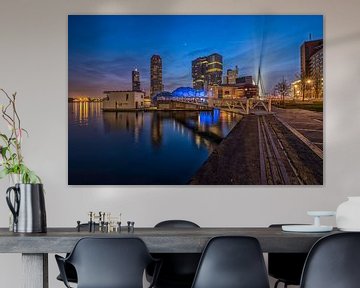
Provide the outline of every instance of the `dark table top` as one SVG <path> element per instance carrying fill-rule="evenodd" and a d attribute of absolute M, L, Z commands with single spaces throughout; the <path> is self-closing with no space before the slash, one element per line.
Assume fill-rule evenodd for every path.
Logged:
<path fill-rule="evenodd" d="M 95 232 L 84 231 L 78 232 L 76 228 L 48 228 L 48 233 L 33 233 L 23 234 L 10 232 L 5 228 L 0 228 L 0 253 L 61 253 L 70 252 L 78 240 L 83 237 L 139 237 L 145 242 L 150 252 L 155 253 L 201 253 L 208 240 L 213 237 L 224 235 L 236 235 L 251 236 L 258 239 L 262 248 L 263 252 L 308 252 L 314 243 L 321 237 L 340 232 L 336 229 L 329 233 L 305 233 L 283 232 L 280 227 L 272 228 L 232 228 L 177 228 L 173 229 L 163 228 L 135 228 L 133 232 L 128 232 L 126 227 L 120 232 L 103 233 L 99 231 Z"/>

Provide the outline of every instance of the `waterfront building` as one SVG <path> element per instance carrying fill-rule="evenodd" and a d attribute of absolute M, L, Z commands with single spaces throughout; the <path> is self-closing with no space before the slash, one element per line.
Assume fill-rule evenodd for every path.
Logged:
<path fill-rule="evenodd" d="M 255 84 L 255 83 L 252 76 L 241 76 L 243 77 L 236 78 L 236 84 L 242 85 L 245 84 Z"/>
<path fill-rule="evenodd" d="M 240 85 L 236 84 L 223 84 L 219 85 L 209 86 L 209 88 L 208 93 L 209 97 L 216 99 L 237 99 L 245 97 L 248 98 L 252 98 L 257 96 L 258 94 L 258 86 L 253 84 L 244 84 Z"/>
<path fill-rule="evenodd" d="M 200 57 L 192 61 L 192 68 L 193 88 L 195 89 L 204 89 L 205 87 L 205 78 L 207 63 L 208 65 L 207 57 Z"/>
<path fill-rule="evenodd" d="M 171 93 L 173 97 L 184 98 L 196 98 L 207 97 L 206 91 L 203 89 L 196 89 L 189 87 L 180 87 L 176 89 Z"/>
<path fill-rule="evenodd" d="M 205 81 L 206 85 L 204 88 L 211 85 L 221 85 L 222 83 L 223 62 L 222 56 L 217 53 L 215 53 L 208 56 L 207 55 L 207 60 L 208 62 L 206 68 Z"/>
<path fill-rule="evenodd" d="M 215 53 L 208 56 L 200 57 L 192 61 L 192 66 L 193 88 L 196 89 L 207 89 L 208 86 L 218 85 L 222 85 L 223 61 L 222 57 L 219 53 Z"/>
<path fill-rule="evenodd" d="M 312 95 L 315 100 L 319 100 L 323 98 L 323 45 L 321 45 L 317 47 L 316 51 L 310 58 L 310 76 L 312 83 L 313 81 L 312 86 L 313 91 Z"/>
<path fill-rule="evenodd" d="M 189 87 L 180 87 L 171 92 L 165 91 L 164 91 L 154 96 L 153 99 L 154 101 L 161 100 L 184 100 L 188 102 L 189 98 L 195 101 L 201 101 L 201 99 L 207 98 L 207 94 L 206 91 L 201 89 L 199 90 Z"/>
<path fill-rule="evenodd" d="M 132 90 L 135 91 L 141 91 L 140 76 L 140 72 L 136 69 L 132 71 Z"/>
<path fill-rule="evenodd" d="M 319 39 L 319 40 L 306 41 L 302 44 L 300 48 L 301 70 L 301 74 L 304 78 L 306 77 L 310 77 L 311 75 L 311 71 L 310 58 L 320 49 L 322 50 L 323 43 L 323 39 Z"/>
<path fill-rule="evenodd" d="M 154 55 L 151 57 L 150 70 L 150 94 L 151 98 L 157 94 L 163 91 L 162 74 L 162 60 L 160 56 L 158 55 Z"/>
<path fill-rule="evenodd" d="M 236 80 L 238 77 L 239 71 L 238 66 L 235 66 L 235 69 L 229 69 L 227 70 L 227 74 L 228 75 L 224 76 L 223 84 L 236 84 Z"/>
<path fill-rule="evenodd" d="M 152 102 L 149 96 L 144 96 L 144 107 L 146 108 L 150 108 L 152 103 Z"/>
<path fill-rule="evenodd" d="M 103 111 L 112 111 L 131 110 L 144 109 L 144 101 L 145 93 L 141 91 L 103 91 L 106 96 L 103 102 Z"/>
<path fill-rule="evenodd" d="M 310 63 L 310 75 L 313 79 L 317 77 L 318 77 L 322 78 L 323 72 L 323 45 L 316 47 L 318 48 L 317 50 L 310 58 L 309 65 Z"/>
<path fill-rule="evenodd" d="M 300 74 L 299 81 L 294 82 L 292 86 L 292 91 L 293 95 L 297 98 L 297 93 L 302 100 L 323 100 L 323 39 L 317 39 L 319 40 L 306 41 L 301 45 L 300 50 L 301 69 Z"/>
<path fill-rule="evenodd" d="M 210 109 L 206 106 L 207 94 L 205 90 L 199 90 L 189 87 L 180 87 L 171 92 L 164 91 L 158 94 L 153 97 L 153 101 L 156 105 L 159 110 L 206 110 Z"/>

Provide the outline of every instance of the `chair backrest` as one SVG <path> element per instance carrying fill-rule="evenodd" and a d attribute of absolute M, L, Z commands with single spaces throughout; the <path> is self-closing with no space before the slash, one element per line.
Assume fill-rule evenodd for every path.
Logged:
<path fill-rule="evenodd" d="M 170 253 L 163 253 L 161 254 L 156 254 L 156 257 L 162 259 L 162 267 L 158 279 L 158 286 L 161 286 L 163 282 L 167 282 L 162 286 L 172 286 L 168 283 L 173 282 L 172 285 L 176 285 L 173 283 L 188 283 L 188 286 L 190 286 L 193 280 L 200 258 L 201 254 L 191 253 L 182 253 L 178 254 Z M 200 226 L 193 222 L 186 220 L 168 220 L 157 223 L 154 228 L 169 228 L 173 229 L 180 228 L 200 228 Z"/>
<path fill-rule="evenodd" d="M 360 287 L 360 232 L 350 232 L 348 233 L 341 233 L 335 234 L 321 238 L 318 242 L 316 242 L 310 251 L 307 260 L 306 260 L 300 287 L 305 288 L 356 288 Z"/>
<path fill-rule="evenodd" d="M 86 287 L 119 288 L 132 288 L 143 287 L 143 274 L 145 269 L 153 260 L 149 253 L 145 244 L 141 239 L 135 238 L 82 238 L 77 243 L 67 260 L 70 263 L 75 267 L 78 279 L 78 288 Z"/>
<path fill-rule="evenodd" d="M 290 285 L 299 285 L 300 283 L 301 276 L 306 258 L 308 253 L 268 253 L 268 271 L 269 275 L 286 283 Z M 281 228 L 282 225 L 295 225 L 293 224 L 270 224 L 269 228 Z"/>
<path fill-rule="evenodd" d="M 192 288 L 268 288 L 269 284 L 265 264 L 260 245 L 256 238 L 244 236 L 221 236 L 210 239 L 202 255 L 195 277 Z"/>
<path fill-rule="evenodd" d="M 168 220 L 160 222 L 153 227 L 157 228 L 200 228 L 200 226 L 193 222 L 186 220 Z"/>

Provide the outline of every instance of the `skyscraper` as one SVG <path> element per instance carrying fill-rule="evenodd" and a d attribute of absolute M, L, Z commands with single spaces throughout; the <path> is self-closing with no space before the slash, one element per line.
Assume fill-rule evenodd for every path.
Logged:
<path fill-rule="evenodd" d="M 206 87 L 209 85 L 220 85 L 222 84 L 222 80 L 223 64 L 222 57 L 219 53 L 215 53 L 208 56 L 207 57 L 207 61 L 208 61 L 206 69 L 205 79 Z"/>
<path fill-rule="evenodd" d="M 310 77 L 312 82 L 313 94 L 312 96 L 317 99 L 322 99 L 323 97 L 323 45 L 319 45 L 321 46 L 317 46 L 316 51 L 310 58 Z"/>
<path fill-rule="evenodd" d="M 222 56 L 219 54 L 215 53 L 208 56 L 200 57 L 192 61 L 192 67 L 193 89 L 206 89 L 210 85 L 220 85 L 222 82 L 222 75 L 223 69 Z"/>
<path fill-rule="evenodd" d="M 321 78 L 323 78 L 323 45 L 320 45 L 316 47 L 315 52 L 311 55 L 309 60 L 310 70 L 310 75 L 312 79 Z"/>
<path fill-rule="evenodd" d="M 319 49 L 322 49 L 323 43 L 323 39 L 318 39 L 320 40 L 307 41 L 302 44 L 300 49 L 301 59 L 301 74 L 305 77 L 309 77 L 311 74 L 310 59 L 312 55 L 316 53 Z"/>
<path fill-rule="evenodd" d="M 204 89 L 205 87 L 205 79 L 206 69 L 208 61 L 207 62 L 207 57 L 200 57 L 192 61 L 192 68 L 193 88 L 196 89 Z"/>
<path fill-rule="evenodd" d="M 150 96 L 152 97 L 159 93 L 163 91 L 162 76 L 162 60 L 160 56 L 158 55 L 154 55 L 151 57 L 150 72 Z"/>
<path fill-rule="evenodd" d="M 140 78 L 140 74 L 138 70 L 136 69 L 132 71 L 132 91 L 141 91 Z"/>

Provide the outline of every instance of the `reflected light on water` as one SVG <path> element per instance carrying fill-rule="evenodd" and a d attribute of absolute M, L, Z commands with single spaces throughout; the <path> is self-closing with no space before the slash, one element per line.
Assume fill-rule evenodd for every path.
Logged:
<path fill-rule="evenodd" d="M 213 150 L 241 118 L 242 116 L 217 110 L 211 111 L 172 111 L 102 112 L 100 103 L 85 103 L 69 103 L 69 184 L 95 185 L 150 184 L 186 184 Z"/>
<path fill-rule="evenodd" d="M 78 122 L 78 124 L 84 126 L 88 125 L 89 111 L 89 102 L 73 102 L 75 103 L 71 103 L 72 107 L 72 111 L 74 120 Z M 90 114 L 95 116 L 99 116 L 100 112 L 101 112 L 100 103 L 94 103 L 90 105 Z"/>

